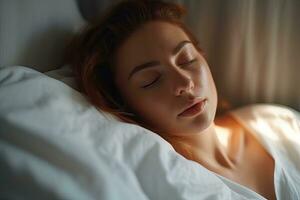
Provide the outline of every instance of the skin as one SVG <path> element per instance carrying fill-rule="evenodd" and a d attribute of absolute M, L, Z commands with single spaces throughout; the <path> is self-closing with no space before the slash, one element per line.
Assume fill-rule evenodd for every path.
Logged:
<path fill-rule="evenodd" d="M 179 135 L 196 134 L 199 130 L 204 130 L 210 125 L 214 118 L 216 110 L 217 96 L 215 85 L 208 66 L 204 58 L 200 55 L 192 44 L 186 44 L 176 56 L 171 56 L 170 53 L 181 41 L 190 40 L 184 32 L 179 28 L 171 24 L 160 22 L 151 22 L 138 30 L 122 45 L 117 54 L 116 84 L 130 108 L 154 129 L 158 129 L 161 133 Z M 177 116 L 185 107 L 189 101 L 196 97 L 207 97 L 209 102 L 205 113 L 193 119 L 184 119 Z M 138 65 L 151 61 L 160 61 L 160 65 L 143 70 L 135 74 L 128 80 L 128 75 L 133 68 Z M 148 88 L 140 88 L 152 81 L 161 75 L 160 80 Z M 195 58 L 198 60 L 192 64 L 184 66 L 179 65 Z"/>
<path fill-rule="evenodd" d="M 175 25 L 166 22 L 156 21 L 152 21 L 144 25 L 132 34 L 121 46 L 116 53 L 115 76 L 115 83 L 127 105 L 130 110 L 139 117 L 148 128 L 159 134 L 177 147 L 177 151 L 182 153 L 187 147 L 198 150 L 193 154 L 199 154 L 199 157 L 206 156 L 214 166 L 219 162 L 226 160 L 228 165 L 231 164 L 224 154 L 224 150 L 221 146 L 216 137 L 216 126 L 214 121 L 217 105 L 217 93 L 214 81 L 208 65 L 203 56 L 198 52 L 193 44 L 187 43 L 180 49 L 176 55 L 171 54 L 181 41 L 190 41 L 189 37 L 182 29 Z M 192 100 L 198 97 L 207 99 L 205 111 L 194 117 L 179 117 L 178 114 L 182 112 Z M 161 64 L 144 69 L 134 74 L 128 79 L 131 71 L 137 66 L 151 61 L 157 61 Z M 154 81 L 159 77 L 158 81 L 146 89 L 142 87 Z M 181 141 L 185 148 L 175 145 L 176 141 Z M 187 65 L 182 63 L 187 63 L 192 60 L 195 61 Z M 221 155 L 222 159 L 216 157 L 216 151 L 218 156 Z"/>
<path fill-rule="evenodd" d="M 174 50 L 183 41 L 191 41 L 185 32 L 178 26 L 163 21 L 152 21 L 145 24 L 128 37 L 116 52 L 115 75 L 115 83 L 122 97 L 125 101 L 127 109 L 139 117 L 146 127 L 160 135 L 173 145 L 174 149 L 187 158 L 200 163 L 208 169 L 255 190 L 271 199 L 275 199 L 274 188 L 262 188 L 267 185 L 272 186 L 273 178 L 271 173 L 269 182 L 264 182 L 264 186 L 257 187 L 258 183 L 263 182 L 251 174 L 257 174 L 262 177 L 257 170 L 261 166 L 266 166 L 265 171 L 274 172 L 273 160 L 253 138 L 247 136 L 244 129 L 230 116 L 215 119 L 217 104 L 217 93 L 214 81 L 208 65 L 203 56 L 197 50 L 193 44 L 187 42 L 173 55 Z M 182 117 L 178 116 L 194 98 L 207 98 L 206 105 L 203 112 L 192 117 Z M 153 61 L 158 65 L 143 69 L 130 76 L 135 67 Z M 223 143 L 219 140 L 223 135 Z M 153 82 L 149 87 L 143 88 Z"/>

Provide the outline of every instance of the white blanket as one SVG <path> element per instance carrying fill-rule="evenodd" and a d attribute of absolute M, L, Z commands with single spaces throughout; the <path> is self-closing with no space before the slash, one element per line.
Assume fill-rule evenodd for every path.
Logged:
<path fill-rule="evenodd" d="M 239 194 L 230 189 L 219 177 L 197 163 L 186 159 L 176 152 L 171 145 L 154 133 L 141 127 L 120 122 L 107 115 L 102 114 L 87 102 L 83 95 L 62 82 L 31 69 L 19 66 L 2 68 L 0 73 L 0 198 L 42 199 L 131 199 L 151 199 L 155 200 L 198 199 L 260 199 L 256 194 L 245 190 Z"/>
<path fill-rule="evenodd" d="M 275 162 L 274 179 L 274 186 L 277 200 L 300 200 L 300 113 L 292 108 L 286 106 L 275 104 L 255 104 L 236 109 L 230 112 L 246 129 L 250 132 L 273 158 Z"/>

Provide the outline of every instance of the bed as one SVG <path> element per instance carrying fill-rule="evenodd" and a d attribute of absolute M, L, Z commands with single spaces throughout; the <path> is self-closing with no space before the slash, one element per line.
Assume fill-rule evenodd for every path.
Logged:
<path fill-rule="evenodd" d="M 69 0 L 63 1 L 56 0 L 41 2 L 37 0 L 30 0 L 23 2 L 5 0 L 0 2 L 1 17 L 0 21 L 5 30 L 1 37 L 1 43 L 6 47 L 1 49 L 0 90 L 0 193 L 1 199 L 132 199 L 142 200 L 147 199 L 164 200 L 191 199 L 264 199 L 245 188 L 236 193 L 234 184 L 224 184 L 224 180 L 197 163 L 186 159 L 175 151 L 171 145 L 155 133 L 138 126 L 121 122 L 109 114 L 99 111 L 87 101 L 85 96 L 78 91 L 70 66 L 62 64 L 63 45 L 79 28 L 85 24 L 87 19 L 82 17 L 82 2 Z M 300 113 L 294 109 L 290 109 L 298 118 Z M 11 23 L 6 23 L 11 16 Z"/>

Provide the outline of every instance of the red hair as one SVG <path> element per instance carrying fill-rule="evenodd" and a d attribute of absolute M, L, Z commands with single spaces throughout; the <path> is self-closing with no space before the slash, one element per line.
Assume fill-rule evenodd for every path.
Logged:
<path fill-rule="evenodd" d="M 156 20 L 161 21 L 165 21 L 176 25 L 182 28 L 189 37 L 196 48 L 202 53 L 201 49 L 199 48 L 197 40 L 187 28 L 183 22 L 183 17 L 186 12 L 185 8 L 178 4 L 152 0 L 127 0 L 119 3 L 110 8 L 99 20 L 89 24 L 80 32 L 73 39 L 68 47 L 66 58 L 68 63 L 73 67 L 80 90 L 86 95 L 91 103 L 94 104 L 99 111 L 109 112 L 123 121 L 131 123 L 140 124 L 138 119 L 131 115 L 128 111 L 123 108 L 124 103 L 114 83 L 114 61 L 116 51 L 129 36 L 142 25 L 148 22 Z"/>

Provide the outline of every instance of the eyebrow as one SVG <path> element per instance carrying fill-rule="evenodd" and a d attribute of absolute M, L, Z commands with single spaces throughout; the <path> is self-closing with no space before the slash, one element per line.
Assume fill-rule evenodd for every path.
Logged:
<path fill-rule="evenodd" d="M 146 68 L 158 66 L 161 63 L 158 61 L 150 61 L 139 65 L 135 67 L 134 68 L 130 73 L 128 77 L 128 80 L 136 73 L 141 70 L 145 69 Z M 187 44 L 192 43 L 192 42 L 188 40 L 185 40 L 178 43 L 178 44 L 173 50 L 171 54 L 174 55 L 175 55 Z"/>

